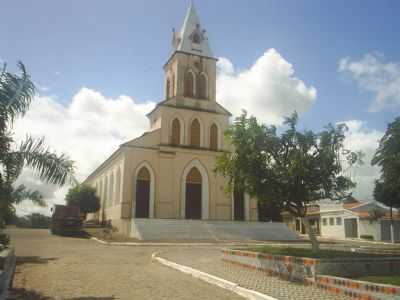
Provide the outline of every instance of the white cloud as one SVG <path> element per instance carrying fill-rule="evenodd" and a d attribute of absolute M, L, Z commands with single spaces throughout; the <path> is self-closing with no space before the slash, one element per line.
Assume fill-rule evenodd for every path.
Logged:
<path fill-rule="evenodd" d="M 357 186 L 354 191 L 354 196 L 362 200 L 373 200 L 374 181 L 380 177 L 380 171 L 379 167 L 371 166 L 371 161 L 374 154 L 384 133 L 380 131 L 368 129 L 365 122 L 358 120 L 349 120 L 341 123 L 344 123 L 348 126 L 349 130 L 346 135 L 345 143 L 345 147 L 354 151 L 362 151 L 366 156 L 363 158 L 364 164 L 360 166 L 354 166 L 350 172 L 353 179 L 357 184 Z"/>
<path fill-rule="evenodd" d="M 51 97 L 37 97 L 26 115 L 17 121 L 13 129 L 17 141 L 23 139 L 27 133 L 31 134 L 35 137 L 45 136 L 47 144 L 51 145 L 58 152 L 66 153 L 75 161 L 78 179 L 82 180 L 116 150 L 120 144 L 138 136 L 148 129 L 148 122 L 145 114 L 151 110 L 155 104 L 150 102 L 145 104 L 137 103 L 131 98 L 127 96 L 120 96 L 115 99 L 108 99 L 98 92 L 87 88 L 82 88 L 67 106 L 62 105 Z M 18 183 L 23 183 L 29 187 L 37 189 L 43 193 L 48 203 L 61 203 L 66 189 L 60 190 L 54 186 L 43 184 L 34 177 L 31 171 L 25 170 Z M 31 203 L 27 202 L 19 208 L 20 212 L 33 209 Z M 41 209 L 35 208 L 35 210 L 48 211 L 48 209 Z"/>
<path fill-rule="evenodd" d="M 233 64 L 226 58 L 220 58 L 218 63 L 217 96 L 217 101 L 223 105 L 235 115 L 240 115 L 243 108 L 256 117 L 261 121 L 270 124 L 280 124 L 285 116 L 292 114 L 295 110 L 299 113 L 307 112 L 317 99 L 317 90 L 313 87 L 307 87 L 304 82 L 294 76 L 294 67 L 287 61 L 274 49 L 268 49 L 249 69 L 241 71 L 235 71 Z"/>
<path fill-rule="evenodd" d="M 375 112 L 396 107 L 400 107 L 400 64 L 392 62 L 383 62 L 382 57 L 372 54 L 367 54 L 359 60 L 354 60 L 348 57 L 340 59 L 338 71 L 349 75 L 358 84 L 361 89 L 372 93 L 376 96 L 369 108 L 369 111 Z"/>

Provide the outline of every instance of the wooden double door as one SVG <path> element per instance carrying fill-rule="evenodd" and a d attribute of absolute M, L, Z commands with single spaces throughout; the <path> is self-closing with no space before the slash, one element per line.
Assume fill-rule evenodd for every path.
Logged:
<path fill-rule="evenodd" d="M 136 197 L 135 214 L 135 218 L 149 218 L 150 214 L 150 193 L 151 179 L 149 171 L 145 168 L 142 168 L 138 174 L 136 184 Z"/>
<path fill-rule="evenodd" d="M 188 174 L 186 179 L 185 212 L 185 218 L 187 219 L 198 220 L 202 219 L 202 177 L 200 173 L 197 168 L 193 168 Z"/>

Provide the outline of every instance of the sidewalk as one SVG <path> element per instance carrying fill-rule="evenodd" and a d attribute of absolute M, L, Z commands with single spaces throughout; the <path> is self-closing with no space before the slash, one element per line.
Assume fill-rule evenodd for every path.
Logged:
<path fill-rule="evenodd" d="M 207 247 L 201 248 L 194 248 L 160 252 L 159 256 L 173 262 L 199 270 L 224 279 L 238 284 L 243 287 L 257 291 L 280 300 L 336 300 L 350 300 L 352 299 L 344 296 L 335 296 L 313 286 L 308 286 L 298 283 L 294 283 L 283 280 L 273 276 L 269 276 L 262 272 L 251 270 L 230 264 L 222 262 L 221 257 L 220 249 Z"/>

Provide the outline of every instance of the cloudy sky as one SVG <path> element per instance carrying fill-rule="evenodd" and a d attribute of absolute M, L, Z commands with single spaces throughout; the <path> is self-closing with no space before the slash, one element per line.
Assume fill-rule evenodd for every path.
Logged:
<path fill-rule="evenodd" d="M 301 127 L 319 131 L 328 123 L 346 122 L 350 129 L 346 143 L 349 148 L 366 152 L 365 165 L 352 171 L 358 184 L 354 194 L 364 200 L 371 200 L 372 181 L 378 176 L 379 170 L 370 166 L 369 161 L 388 123 L 398 115 L 400 110 L 400 44 L 396 28 L 400 28 L 400 21 L 397 16 L 400 6 L 396 1 L 344 1 L 218 0 L 196 0 L 196 6 L 201 20 L 208 33 L 212 49 L 219 59 L 218 64 L 217 97 L 219 102 L 236 115 L 244 108 L 264 123 L 280 125 L 283 117 L 297 110 L 301 115 Z M 19 140 L 28 132 L 36 136 L 44 136 L 57 152 L 66 152 L 76 163 L 78 178 L 83 179 L 122 143 L 139 135 L 149 126 L 145 114 L 158 102 L 163 100 L 163 66 L 170 54 L 172 28 L 180 28 L 188 4 L 186 0 L 108 1 L 102 0 L 38 1 L 6 0 L 2 2 L 2 16 L 0 20 L 0 60 L 8 63 L 10 70 L 15 70 L 16 60 L 23 60 L 38 87 L 38 94 L 27 116 L 15 124 L 14 132 Z M 62 202 L 65 190 L 40 183 L 31 171 L 25 170 L 19 181 L 42 192 L 49 203 Z M 18 210 L 25 213 L 38 209 L 27 203 Z"/>

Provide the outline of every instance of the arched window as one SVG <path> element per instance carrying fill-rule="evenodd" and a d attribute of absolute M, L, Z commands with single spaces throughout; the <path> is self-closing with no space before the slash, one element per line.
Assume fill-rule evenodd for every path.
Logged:
<path fill-rule="evenodd" d="M 191 126 L 190 135 L 190 142 L 191 146 L 198 147 L 200 147 L 200 139 L 201 129 L 199 121 L 196 119 L 192 122 Z"/>
<path fill-rule="evenodd" d="M 213 124 L 210 129 L 210 148 L 213 150 L 217 150 L 218 148 L 218 129 L 216 125 L 217 124 Z"/>
<path fill-rule="evenodd" d="M 116 204 L 119 204 L 121 201 L 121 188 L 120 190 L 121 184 L 121 171 L 119 167 L 116 176 L 116 191 L 115 200 Z"/>
<path fill-rule="evenodd" d="M 150 181 L 151 179 L 150 173 L 146 167 L 142 167 L 137 176 L 137 180 Z"/>
<path fill-rule="evenodd" d="M 171 83 L 169 78 L 168 77 L 166 84 L 166 99 L 172 98 L 171 97 Z"/>
<path fill-rule="evenodd" d="M 111 177 L 109 177 L 110 182 L 109 183 L 109 196 L 108 200 L 109 202 L 109 206 L 113 206 L 114 204 L 114 174 L 112 173 Z"/>
<path fill-rule="evenodd" d="M 198 90 L 197 88 L 198 94 L 198 98 L 203 99 L 207 99 L 207 78 L 205 74 L 201 74 L 199 77 L 198 84 Z"/>
<path fill-rule="evenodd" d="M 107 207 L 108 207 L 109 202 L 108 198 L 109 194 L 108 185 L 108 177 L 105 177 L 104 192 L 104 201 L 103 199 L 106 208 Z"/>
<path fill-rule="evenodd" d="M 185 74 L 185 78 L 184 83 L 185 83 L 184 94 L 186 97 L 193 97 L 194 95 L 194 77 L 192 72 L 188 72 Z"/>
<path fill-rule="evenodd" d="M 177 118 L 173 120 L 172 125 L 172 131 L 171 144 L 174 145 L 179 145 L 181 140 L 181 127 L 180 122 Z"/>
<path fill-rule="evenodd" d="M 195 167 L 193 167 L 187 176 L 186 181 L 187 183 L 196 184 L 201 184 L 202 182 L 202 178 L 201 174 L 197 168 Z"/>

